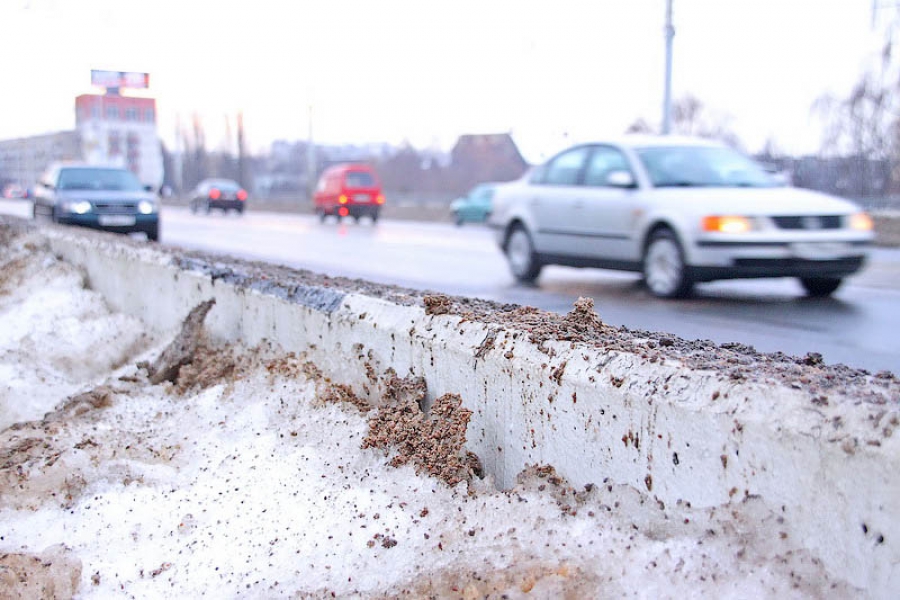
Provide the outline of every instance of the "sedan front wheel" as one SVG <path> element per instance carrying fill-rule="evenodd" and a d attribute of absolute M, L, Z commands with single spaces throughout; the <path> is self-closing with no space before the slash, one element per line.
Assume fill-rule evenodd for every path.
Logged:
<path fill-rule="evenodd" d="M 643 262 L 643 273 L 645 282 L 648 288 L 655 296 L 663 298 L 676 298 L 688 295 L 693 287 L 693 282 L 687 273 L 683 251 L 673 231 L 669 229 L 660 229 L 653 233 L 647 245 Z"/>

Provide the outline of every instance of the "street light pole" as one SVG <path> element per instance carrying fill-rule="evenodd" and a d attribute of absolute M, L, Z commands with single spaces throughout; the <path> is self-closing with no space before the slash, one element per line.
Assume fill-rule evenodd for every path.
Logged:
<path fill-rule="evenodd" d="M 662 134 L 667 135 L 670 133 L 671 109 L 671 89 L 673 40 L 675 32 L 672 20 L 673 4 L 673 0 L 666 0 L 665 40 L 666 44 L 665 72 L 662 129 Z"/>
<path fill-rule="evenodd" d="M 316 172 L 317 168 L 316 161 L 316 154 L 313 133 L 313 106 L 311 101 L 308 107 L 308 130 L 307 153 L 307 193 L 310 202 L 312 202 L 316 183 Z"/>

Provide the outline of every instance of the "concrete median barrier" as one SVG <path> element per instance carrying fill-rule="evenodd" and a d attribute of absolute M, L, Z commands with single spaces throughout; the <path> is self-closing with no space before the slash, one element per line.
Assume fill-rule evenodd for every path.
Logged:
<path fill-rule="evenodd" d="M 85 271 L 89 286 L 102 294 L 113 309 L 137 317 L 158 331 L 174 330 L 192 307 L 213 297 L 216 302 L 205 322 L 213 338 L 252 345 L 267 341 L 309 355 L 328 377 L 351 387 L 360 397 L 377 398 L 385 371 L 424 378 L 429 402 L 447 393 L 459 394 L 472 413 L 466 443 L 500 487 L 512 487 L 517 474 L 530 465 L 550 465 L 576 486 L 627 484 L 660 506 L 663 517 L 676 506 L 719 507 L 722 511 L 749 499 L 761 499 L 783 533 L 819 559 L 830 572 L 875 598 L 894 598 L 900 584 L 900 383 L 892 373 L 874 374 L 822 362 L 820 358 L 761 354 L 748 347 L 679 340 L 663 333 L 627 331 L 602 324 L 603 309 L 581 300 L 567 316 L 550 315 L 539 311 L 313 275 L 284 268 L 143 244 L 109 235 L 49 227 L 40 231 L 57 256 Z"/>

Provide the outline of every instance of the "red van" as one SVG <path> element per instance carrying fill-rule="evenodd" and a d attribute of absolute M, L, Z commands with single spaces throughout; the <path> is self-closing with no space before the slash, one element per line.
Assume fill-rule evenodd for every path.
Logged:
<path fill-rule="evenodd" d="M 378 220 L 381 208 L 385 201 L 379 180 L 373 168 L 365 164 L 343 164 L 330 167 L 324 171 L 319 180 L 314 195 L 315 212 L 323 222 L 328 215 L 335 215 L 338 221 L 347 216 L 353 217 L 357 222 L 364 216 L 370 217 L 374 223 Z"/>

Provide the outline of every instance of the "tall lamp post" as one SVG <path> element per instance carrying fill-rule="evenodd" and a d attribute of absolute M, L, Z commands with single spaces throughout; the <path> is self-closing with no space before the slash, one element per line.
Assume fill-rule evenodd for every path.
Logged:
<path fill-rule="evenodd" d="M 308 107 L 308 131 L 307 154 L 307 192 L 309 201 L 312 202 L 316 184 L 316 172 L 317 168 L 316 159 L 316 153 L 313 135 L 313 106 L 311 101 Z"/>
<path fill-rule="evenodd" d="M 665 68 L 664 96 L 663 105 L 662 128 L 662 134 L 667 135 L 670 133 L 671 123 L 671 89 L 672 67 L 672 56 L 673 40 L 675 32 L 672 20 L 673 4 L 673 0 L 666 0 L 665 44 L 666 45 Z"/>

